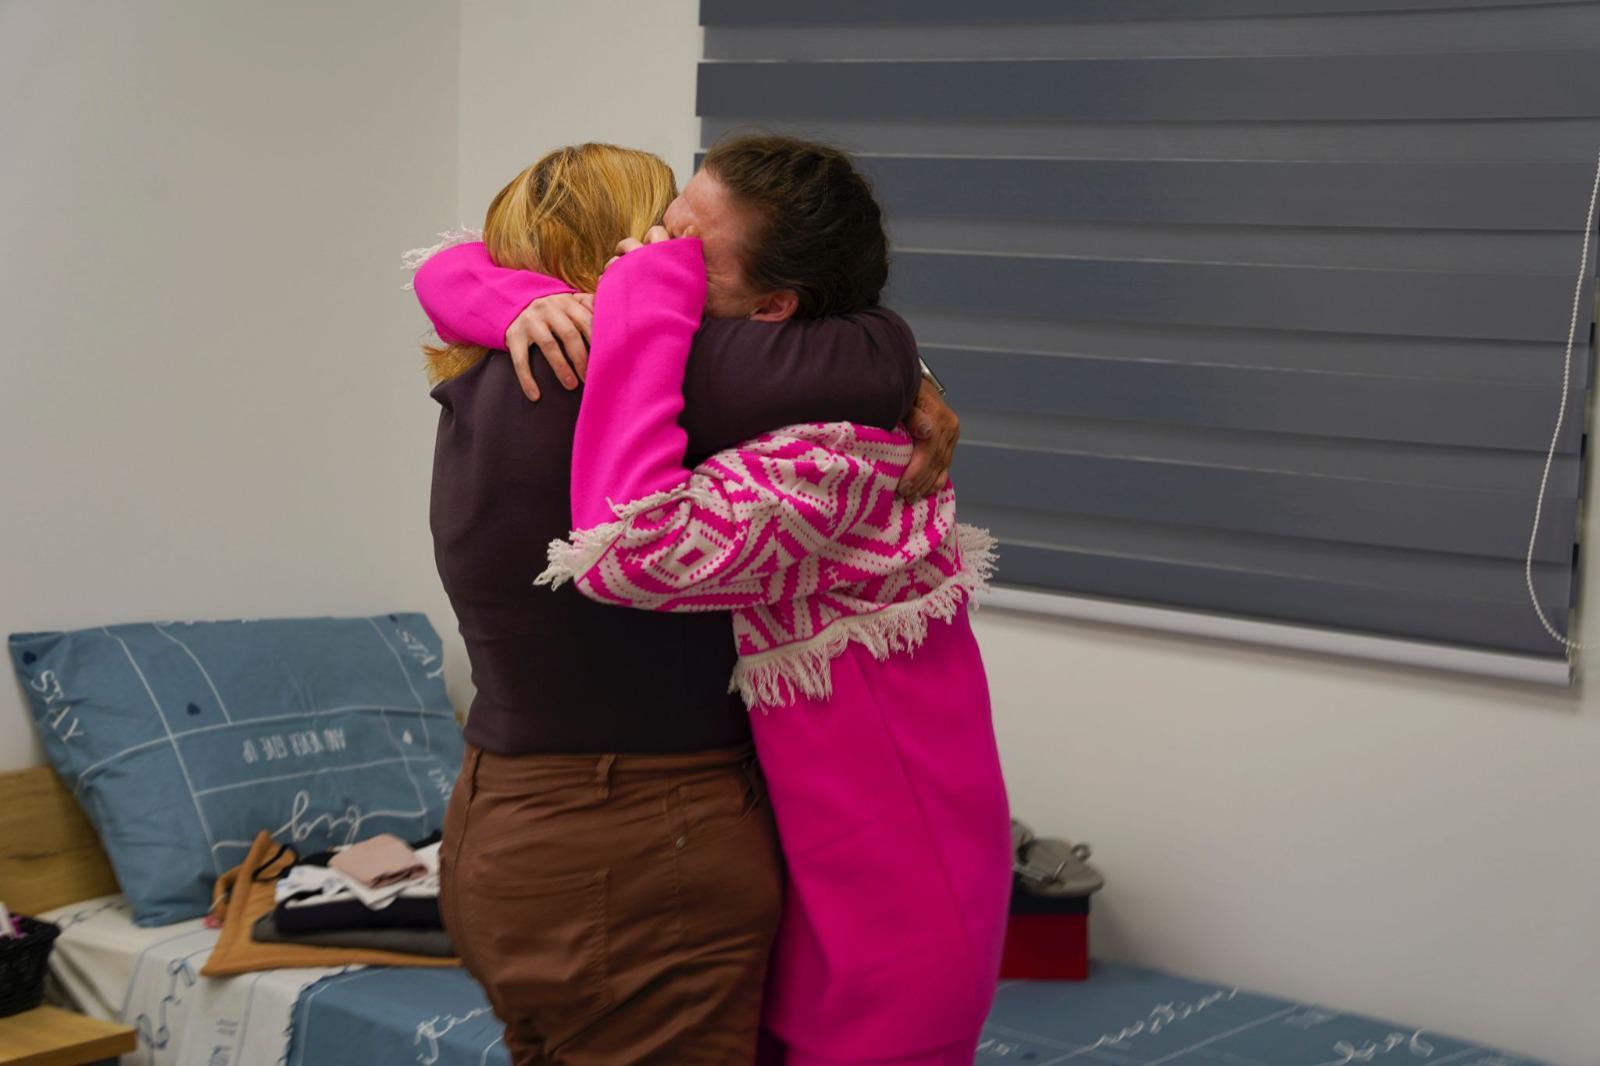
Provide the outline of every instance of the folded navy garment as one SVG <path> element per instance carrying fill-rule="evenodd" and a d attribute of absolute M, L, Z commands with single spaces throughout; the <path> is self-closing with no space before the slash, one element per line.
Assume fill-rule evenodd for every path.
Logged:
<path fill-rule="evenodd" d="M 288 934 L 368 929 L 406 928 L 413 929 L 443 929 L 437 896 L 425 897 L 399 896 L 381 909 L 373 910 L 355 899 L 292 906 L 295 896 L 278 903 L 272 913 L 275 928 L 281 933 Z"/>
<path fill-rule="evenodd" d="M 437 957 L 453 957 L 455 953 L 444 930 L 428 928 L 355 929 L 315 933 L 288 934 L 276 929 L 273 914 L 269 913 L 260 917 L 252 926 L 251 939 L 264 943 L 289 943 L 313 946 L 382 950 Z"/>

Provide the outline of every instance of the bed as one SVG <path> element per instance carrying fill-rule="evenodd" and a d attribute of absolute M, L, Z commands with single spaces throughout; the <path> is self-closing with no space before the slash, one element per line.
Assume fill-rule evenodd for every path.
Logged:
<path fill-rule="evenodd" d="M 136 1027 L 139 1047 L 123 1063 L 156 1066 L 343 1066 L 359 1062 L 426 1066 L 503 1066 L 509 1062 L 497 1022 L 479 988 L 464 971 L 372 967 L 278 970 L 219 979 L 198 977 L 198 969 L 217 934 L 197 919 L 154 928 L 136 927 L 91 829 L 52 770 L 41 768 L 0 775 L 0 895 L 25 913 L 43 914 L 63 927 L 51 963 L 53 995 L 71 1007 Z M 1125 965 L 1098 962 L 1085 983 L 1003 982 L 976 1060 L 1046 1066 L 1077 1062 L 1111 1066 L 1419 1066 L 1548 1066 L 1536 1060 L 1402 1025 Z"/>
<path fill-rule="evenodd" d="M 276 1066 L 287 1054 L 293 1008 L 308 988 L 349 968 L 279 969 L 219 980 L 198 975 L 219 934 L 197 918 L 158 928 L 138 927 L 130 919 L 128 902 L 118 893 L 43 912 L 43 916 L 61 926 L 50 967 L 53 989 L 63 1002 L 90 1016 L 121 1021 L 137 1030 L 137 1048 L 123 1061 L 154 1066 Z"/>

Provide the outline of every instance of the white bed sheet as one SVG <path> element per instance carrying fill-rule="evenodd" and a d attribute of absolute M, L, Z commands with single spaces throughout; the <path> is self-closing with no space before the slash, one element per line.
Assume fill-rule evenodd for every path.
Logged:
<path fill-rule="evenodd" d="M 154 929 L 134 926 L 128 903 L 118 894 L 71 904 L 40 915 L 63 928 L 51 954 L 50 971 L 57 987 L 75 1008 L 90 1016 L 120 1021 L 139 1030 L 136 1050 L 120 1059 L 127 1066 L 275 1066 L 286 1061 L 294 1005 L 303 989 L 323 977 L 363 968 L 359 966 L 279 969 L 219 978 L 198 975 L 219 934 L 196 919 Z"/>

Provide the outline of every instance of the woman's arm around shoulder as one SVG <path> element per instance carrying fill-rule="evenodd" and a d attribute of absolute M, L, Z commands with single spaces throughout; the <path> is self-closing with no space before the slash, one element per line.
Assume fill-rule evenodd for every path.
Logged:
<path fill-rule="evenodd" d="M 442 341 L 470 344 L 493 350 L 508 350 L 524 391 L 531 401 L 540 396 L 528 363 L 529 348 L 537 345 L 566 389 L 576 388 L 586 371 L 588 337 L 592 320 L 592 298 L 559 279 L 535 272 L 496 266 L 482 241 L 449 246 L 426 259 L 416 271 L 413 287 L 419 301 Z"/>
<path fill-rule="evenodd" d="M 775 322 L 719 319 L 705 323 L 696 338 L 684 385 L 685 407 L 683 422 L 690 438 L 690 455 L 705 456 L 778 428 L 803 422 L 852 422 L 890 430 L 911 410 L 921 381 L 917 345 L 909 326 L 892 309 L 877 307 L 850 314 Z"/>

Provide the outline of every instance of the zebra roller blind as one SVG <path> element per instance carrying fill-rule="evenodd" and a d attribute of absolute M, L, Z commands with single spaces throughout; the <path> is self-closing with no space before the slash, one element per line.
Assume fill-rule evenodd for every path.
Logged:
<path fill-rule="evenodd" d="M 1001 540 L 1001 583 L 1560 659 L 1564 650 L 1540 628 L 1525 594 L 1523 564 L 1539 477 L 1558 406 L 1565 341 L 1600 124 L 1600 4 L 1451 0 L 701 0 L 706 49 L 697 86 L 704 144 L 750 125 L 819 137 L 856 152 L 889 210 L 894 254 L 889 302 L 906 315 L 963 420 L 955 471 L 964 519 L 991 527 Z M 1573 605 L 1594 304 L 1583 301 L 1569 407 L 1550 482 L 1533 574 L 1542 605 L 1564 627 Z"/>

